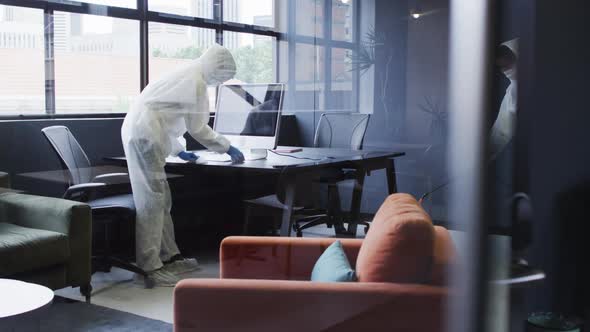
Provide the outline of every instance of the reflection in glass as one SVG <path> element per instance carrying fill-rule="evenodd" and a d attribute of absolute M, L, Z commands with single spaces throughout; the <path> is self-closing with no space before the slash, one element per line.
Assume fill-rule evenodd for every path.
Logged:
<path fill-rule="evenodd" d="M 0 115 L 14 114 L 43 113 L 45 109 L 45 99 L 44 94 L 45 84 L 43 75 L 44 67 L 44 19 L 42 10 L 0 5 L 0 60 L 0 96 Z"/>
<path fill-rule="evenodd" d="M 89 112 L 104 113 L 112 112 L 117 113 L 127 112 L 132 102 L 139 92 L 139 25 L 137 21 L 99 16 L 86 15 L 63 12 L 54 12 L 54 29 L 56 113 L 85 113 Z"/>

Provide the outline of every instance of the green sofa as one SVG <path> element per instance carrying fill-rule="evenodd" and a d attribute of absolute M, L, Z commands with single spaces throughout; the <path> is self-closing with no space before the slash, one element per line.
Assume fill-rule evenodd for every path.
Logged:
<path fill-rule="evenodd" d="M 92 220 L 90 207 L 86 204 L 62 199 L 28 195 L 17 193 L 1 193 L 0 198 L 0 278 L 18 279 L 47 286 L 52 289 L 58 289 L 70 286 L 79 287 L 86 300 L 90 301 L 91 259 L 91 226 Z M 3 177 L 0 173 L 0 187 L 2 187 Z"/>

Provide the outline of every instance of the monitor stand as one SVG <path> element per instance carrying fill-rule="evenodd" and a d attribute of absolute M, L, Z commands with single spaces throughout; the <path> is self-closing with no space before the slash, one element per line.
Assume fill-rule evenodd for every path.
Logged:
<path fill-rule="evenodd" d="M 268 153 L 267 149 L 261 148 L 253 148 L 251 149 L 245 153 L 245 159 L 250 161 L 255 160 L 263 160 L 267 158 Z"/>

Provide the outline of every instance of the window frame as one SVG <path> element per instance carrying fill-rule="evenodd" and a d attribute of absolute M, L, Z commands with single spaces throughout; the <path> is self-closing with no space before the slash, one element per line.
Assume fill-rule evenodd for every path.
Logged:
<path fill-rule="evenodd" d="M 323 24 L 321 36 L 309 36 L 298 34 L 296 29 L 297 23 L 297 0 L 288 0 L 288 11 L 293 14 L 288 15 L 288 34 L 292 37 L 288 39 L 289 60 L 288 63 L 288 80 L 289 86 L 295 87 L 301 83 L 310 83 L 296 80 L 296 49 L 297 45 L 310 45 L 323 48 L 323 55 L 324 59 L 322 68 L 317 68 L 324 72 L 324 80 L 318 80 L 317 82 L 320 86 L 320 98 L 318 108 L 319 112 L 327 112 L 332 111 L 331 105 L 326 105 L 326 94 L 333 92 L 332 87 L 332 49 L 339 49 L 350 50 L 357 53 L 359 45 L 359 26 L 360 0 L 353 0 L 352 5 L 352 41 L 337 40 L 333 38 L 333 28 L 332 15 L 333 5 L 336 0 L 323 0 Z M 357 70 L 352 70 L 352 93 L 351 112 L 360 112 L 359 107 L 359 92 L 360 72 Z M 294 101 L 296 89 L 289 89 L 289 98 Z"/>
<path fill-rule="evenodd" d="M 187 16 L 151 11 L 148 7 L 148 0 L 137 0 L 136 9 L 95 4 L 77 1 L 57 2 L 49 0 L 0 0 L 1 5 L 39 9 L 43 10 L 45 30 L 44 35 L 44 45 L 45 67 L 44 71 L 45 87 L 45 112 L 36 114 L 22 114 L 0 115 L 0 120 L 50 119 L 55 118 L 104 118 L 125 116 L 126 113 L 98 113 L 56 114 L 55 95 L 55 84 L 54 71 L 55 67 L 54 48 L 53 14 L 55 11 L 111 17 L 137 21 L 139 25 L 140 71 L 140 92 L 149 84 L 149 34 L 148 27 L 150 22 L 179 25 L 192 27 L 212 29 L 216 31 L 216 42 L 223 45 L 223 31 L 229 31 L 274 37 L 274 57 L 278 60 L 279 42 L 284 39 L 281 33 L 277 32 L 275 17 L 275 27 L 269 27 L 223 21 L 223 5 L 225 0 L 213 0 L 213 19 Z M 278 75 L 278 61 L 275 61 L 275 75 Z"/>

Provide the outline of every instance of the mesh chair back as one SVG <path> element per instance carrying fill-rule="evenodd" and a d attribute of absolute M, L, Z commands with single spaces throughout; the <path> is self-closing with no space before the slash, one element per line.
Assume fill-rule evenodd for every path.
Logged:
<path fill-rule="evenodd" d="M 314 140 L 314 147 L 323 148 L 343 148 L 355 150 L 362 149 L 363 140 L 367 129 L 370 116 L 369 114 L 349 113 L 323 113 L 320 118 Z"/>
<path fill-rule="evenodd" d="M 93 176 L 90 161 L 82 148 L 68 128 L 64 126 L 51 126 L 42 129 L 42 132 L 58 156 L 63 168 L 69 171 L 70 175 L 70 181 L 72 185 L 91 182 Z"/>

